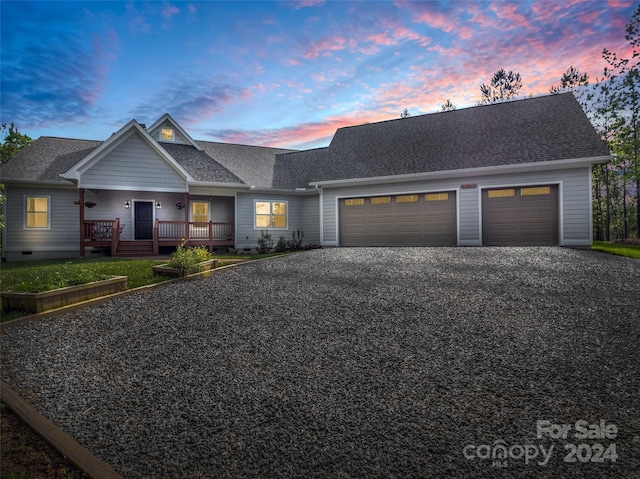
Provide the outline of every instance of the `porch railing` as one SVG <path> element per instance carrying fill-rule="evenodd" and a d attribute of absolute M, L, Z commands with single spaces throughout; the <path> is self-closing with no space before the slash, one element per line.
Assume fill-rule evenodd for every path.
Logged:
<path fill-rule="evenodd" d="M 156 220 L 153 233 L 154 251 L 157 253 L 162 243 L 174 245 L 191 241 L 196 244 L 225 245 L 234 245 L 234 224 L 230 222 L 202 222 L 164 221 Z M 101 247 L 110 247 L 113 257 L 116 254 L 122 231 L 125 225 L 120 223 L 119 217 L 114 220 L 83 220 L 83 243 L 88 243 Z"/>
<path fill-rule="evenodd" d="M 154 252 L 158 254 L 160 245 L 179 241 L 180 243 L 192 241 L 197 244 L 207 244 L 211 246 L 218 245 L 234 245 L 233 233 L 234 227 L 232 222 L 197 222 L 175 221 L 164 221 L 156 220 L 154 228 Z"/>
<path fill-rule="evenodd" d="M 189 240 L 207 240 L 211 241 L 228 240 L 233 240 L 233 223 L 229 222 L 195 222 L 173 221 L 164 221 L 156 220 L 155 235 L 159 241 L 180 239 Z"/>
<path fill-rule="evenodd" d="M 108 245 L 111 249 L 112 255 L 115 255 L 120 239 L 121 232 L 125 225 L 120 223 L 119 217 L 114 220 L 84 220 L 83 225 L 83 238 L 84 242 L 92 242 L 96 244 Z"/>

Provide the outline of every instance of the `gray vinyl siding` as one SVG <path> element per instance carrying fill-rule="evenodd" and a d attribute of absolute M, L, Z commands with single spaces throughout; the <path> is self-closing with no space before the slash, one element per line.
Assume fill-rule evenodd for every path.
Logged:
<path fill-rule="evenodd" d="M 134 133 L 102 158 L 94 165 L 82 174 L 81 186 L 94 188 L 143 190 L 156 191 L 186 191 L 186 180 L 155 151 L 148 144 L 139 134 Z"/>
<path fill-rule="evenodd" d="M 303 244 L 320 244 L 320 213 L 319 196 L 314 195 L 312 196 L 306 196 L 302 197 L 301 228 L 304 232 Z"/>
<path fill-rule="evenodd" d="M 236 248 L 255 248 L 261 235 L 261 229 L 255 229 L 254 222 L 254 201 L 286 201 L 288 205 L 288 229 L 270 229 L 269 231 L 276 242 L 280 236 L 284 236 L 288 241 L 292 237 L 292 233 L 298 230 L 304 231 L 303 243 L 319 242 L 319 221 L 315 221 L 317 226 L 313 226 L 318 200 L 318 195 L 308 196 L 271 193 L 238 193 L 236 209 Z"/>
<path fill-rule="evenodd" d="M 481 200 L 480 193 L 483 188 L 499 186 L 559 184 L 560 218 L 560 244 L 567 246 L 581 246 L 591 244 L 590 167 L 500 175 L 491 175 L 373 185 L 348 186 L 335 188 L 324 186 L 322 196 L 323 218 L 323 233 L 322 244 L 326 246 L 338 246 L 338 222 L 337 218 L 338 204 L 337 198 L 345 197 L 455 190 L 458 198 L 458 245 L 478 246 L 482 244 L 481 233 Z M 477 184 L 476 188 L 462 189 L 462 184 Z"/>
<path fill-rule="evenodd" d="M 49 188 L 26 188 L 7 185 L 6 190 L 7 198 L 5 211 L 6 215 L 5 221 L 6 227 L 3 233 L 4 246 L 3 251 L 8 261 L 17 261 L 55 257 L 73 257 L 79 255 L 79 206 L 73 203 L 78 200 L 78 192 L 75 188 L 71 189 Z M 25 196 L 50 196 L 50 229 L 35 229 L 25 228 L 25 215 L 26 207 Z"/>

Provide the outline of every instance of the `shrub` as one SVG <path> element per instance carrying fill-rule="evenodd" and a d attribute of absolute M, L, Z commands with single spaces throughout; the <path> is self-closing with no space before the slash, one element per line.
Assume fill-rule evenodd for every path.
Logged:
<path fill-rule="evenodd" d="M 184 248 L 184 242 L 177 247 L 175 252 L 171 254 L 171 259 L 168 266 L 180 269 L 186 273 L 193 273 L 199 271 L 199 263 L 210 259 L 212 256 L 206 248 L 202 246 Z"/>
<path fill-rule="evenodd" d="M 261 232 L 261 236 L 258 240 L 258 246 L 257 250 L 259 254 L 263 254 L 271 252 L 273 248 L 274 244 L 271 234 L 269 234 L 268 230 L 264 230 Z"/>
<path fill-rule="evenodd" d="M 284 236 L 280 236 L 280 237 L 275 247 L 274 251 L 277 252 L 284 252 L 288 250 L 290 245 L 290 242 L 286 240 Z"/>
<path fill-rule="evenodd" d="M 292 239 L 289 243 L 289 249 L 293 251 L 301 250 L 302 246 L 302 241 L 304 237 L 304 232 L 300 230 L 298 230 L 292 233 Z"/>

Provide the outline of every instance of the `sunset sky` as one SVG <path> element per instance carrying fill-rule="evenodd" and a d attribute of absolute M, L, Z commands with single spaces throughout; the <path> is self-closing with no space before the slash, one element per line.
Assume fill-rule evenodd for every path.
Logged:
<path fill-rule="evenodd" d="M 601 54 L 604 47 L 625 56 L 630 47 L 623 35 L 636 3 L 624 0 L 446 1 L 341 1 L 307 0 L 270 2 L 174 1 L 151 2 L 95 1 L 0 2 L 1 30 L 1 122 L 15 122 L 20 132 L 36 138 L 42 135 L 104 140 L 133 118 L 148 125 L 168 112 L 196 139 L 295 148 L 326 146 L 338 127 L 397 118 L 406 107 L 412 115 L 434 112 L 449 98 L 458 108 L 474 105 L 480 97 L 480 88 L 499 68 L 520 72 L 523 82 L 522 95 L 547 93 L 570 65 L 588 73 L 592 81 L 601 76 L 605 65 Z"/>

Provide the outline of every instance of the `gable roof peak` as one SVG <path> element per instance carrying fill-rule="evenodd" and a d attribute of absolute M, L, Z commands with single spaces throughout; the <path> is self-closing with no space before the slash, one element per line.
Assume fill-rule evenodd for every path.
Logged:
<path fill-rule="evenodd" d="M 203 152 L 203 149 L 180 125 L 169 113 L 164 113 L 159 119 L 146 129 L 150 134 L 156 129 L 166 122 L 168 122 L 172 125 L 175 130 L 179 132 L 182 137 L 192 146 L 198 150 Z"/>

